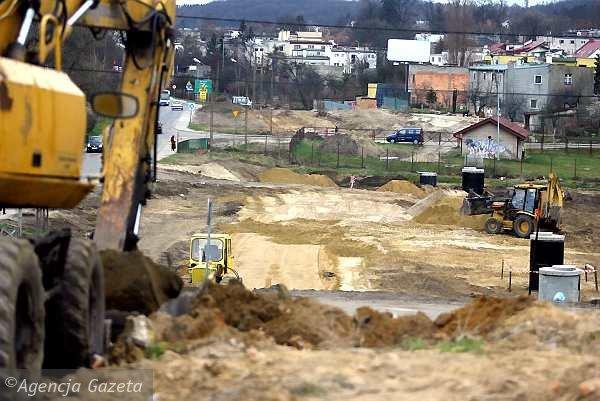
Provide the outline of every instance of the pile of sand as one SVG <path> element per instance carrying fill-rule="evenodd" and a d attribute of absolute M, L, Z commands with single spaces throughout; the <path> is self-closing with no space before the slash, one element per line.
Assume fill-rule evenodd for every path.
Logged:
<path fill-rule="evenodd" d="M 299 174 L 284 168 L 272 168 L 259 173 L 258 176 L 260 182 L 276 183 L 281 184 L 298 184 L 315 186 L 326 187 L 337 187 L 334 181 L 330 178 L 324 175 L 312 174 Z"/>
<path fill-rule="evenodd" d="M 438 201 L 421 212 L 421 213 L 414 217 L 413 221 L 422 224 L 450 225 L 482 230 L 484 229 L 484 223 L 489 217 L 488 215 L 470 216 L 461 214 L 460 211 L 462 204 L 464 198 L 453 196 L 445 196 Z"/>
<path fill-rule="evenodd" d="M 426 192 L 412 183 L 408 181 L 402 180 L 391 180 L 384 185 L 377 189 L 377 191 L 399 193 L 412 195 L 418 198 L 423 198 L 426 194 Z"/>
<path fill-rule="evenodd" d="M 201 165 L 199 169 L 199 174 L 208 177 L 216 179 L 224 180 L 237 181 L 241 181 L 240 177 L 235 174 L 226 168 L 222 165 L 216 162 L 212 162 Z"/>

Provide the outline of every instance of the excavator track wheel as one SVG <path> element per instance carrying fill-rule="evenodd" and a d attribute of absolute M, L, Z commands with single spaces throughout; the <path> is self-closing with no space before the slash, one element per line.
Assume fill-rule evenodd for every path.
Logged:
<path fill-rule="evenodd" d="M 502 222 L 495 218 L 491 217 L 492 218 L 487 219 L 484 226 L 485 227 L 485 231 L 489 234 L 499 234 L 502 230 Z"/>
<path fill-rule="evenodd" d="M 35 375 L 40 372 L 44 356 L 45 320 L 44 300 L 45 296 L 42 280 L 42 274 L 37 257 L 31 244 L 25 240 L 4 238 L 0 240 L 0 368 L 17 369 L 24 369 Z"/>
<path fill-rule="evenodd" d="M 104 323 L 105 307 L 104 276 L 100 256 L 93 242 L 77 238 L 71 238 L 64 273 L 61 284 L 62 291 L 48 302 L 47 309 L 49 323 L 47 336 L 45 368 L 56 368 L 69 369 L 88 365 L 91 354 L 103 355 L 104 351 Z"/>
<path fill-rule="evenodd" d="M 522 238 L 529 238 L 535 228 L 535 224 L 533 219 L 529 216 L 525 215 L 520 215 L 516 217 L 513 223 L 513 229 L 517 237 Z"/>

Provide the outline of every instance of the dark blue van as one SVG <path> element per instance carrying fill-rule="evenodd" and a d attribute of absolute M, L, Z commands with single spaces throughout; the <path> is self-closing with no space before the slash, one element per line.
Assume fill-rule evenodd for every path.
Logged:
<path fill-rule="evenodd" d="M 421 128 L 403 128 L 398 130 L 387 136 L 386 140 L 390 143 L 406 142 L 415 144 L 423 144 L 423 133 Z"/>

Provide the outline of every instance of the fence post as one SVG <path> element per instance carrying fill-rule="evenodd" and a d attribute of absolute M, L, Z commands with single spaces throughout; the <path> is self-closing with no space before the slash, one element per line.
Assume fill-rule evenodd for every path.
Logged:
<path fill-rule="evenodd" d="M 546 132 L 542 131 L 541 146 L 541 153 L 543 153 L 544 149 L 544 145 L 545 133 Z"/>
<path fill-rule="evenodd" d="M 552 174 L 553 170 L 553 159 L 554 158 L 550 157 L 550 171 Z"/>
<path fill-rule="evenodd" d="M 437 170 L 437 174 L 440 174 L 440 169 L 441 157 L 441 153 L 438 149 L 438 155 Z"/>
<path fill-rule="evenodd" d="M 565 153 L 568 153 L 568 137 L 565 136 Z"/>
<path fill-rule="evenodd" d="M 589 150 L 589 154 L 592 155 L 593 151 L 592 140 L 590 137 Z"/>
<path fill-rule="evenodd" d="M 265 140 L 264 153 L 266 157 L 268 150 L 268 135 L 265 134 Z"/>
<path fill-rule="evenodd" d="M 337 156 L 336 169 L 340 168 L 339 167 L 340 157 L 340 145 L 338 141 L 337 146 Z"/>
<path fill-rule="evenodd" d="M 245 107 L 244 116 L 244 143 L 247 151 L 248 147 L 248 107 Z"/>
<path fill-rule="evenodd" d="M 364 163 L 364 147 L 361 147 L 361 169 L 364 169 L 365 168 Z"/>
<path fill-rule="evenodd" d="M 496 158 L 494 155 L 493 164 L 493 177 L 496 178 Z"/>
<path fill-rule="evenodd" d="M 576 180 L 577 178 L 577 160 L 575 157 L 574 162 L 574 175 L 573 179 Z"/>
<path fill-rule="evenodd" d="M 311 165 L 314 165 L 314 142 L 311 142 Z"/>
<path fill-rule="evenodd" d="M 411 172 L 414 172 L 415 171 L 414 166 L 414 147 L 411 152 Z"/>
<path fill-rule="evenodd" d="M 390 169 L 389 168 L 389 148 L 390 147 L 386 148 L 386 170 Z"/>
<path fill-rule="evenodd" d="M 521 155 L 520 162 L 520 167 L 521 179 L 523 179 L 523 167 L 524 159 L 523 155 Z"/>

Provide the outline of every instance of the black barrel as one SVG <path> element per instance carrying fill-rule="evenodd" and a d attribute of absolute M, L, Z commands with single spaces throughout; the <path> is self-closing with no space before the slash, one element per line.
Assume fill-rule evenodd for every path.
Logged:
<path fill-rule="evenodd" d="M 531 234 L 530 239 L 530 264 L 529 287 L 529 292 L 534 291 L 538 291 L 539 287 L 539 269 L 543 267 L 549 267 L 555 265 L 564 265 L 564 244 L 565 236 L 556 234 L 549 232 L 539 232 L 539 235 Z"/>
<path fill-rule="evenodd" d="M 471 167 L 464 167 L 462 170 L 462 189 L 466 192 L 470 192 L 471 190 L 477 194 L 482 195 L 484 191 L 484 170 L 479 168 Z"/>
<path fill-rule="evenodd" d="M 437 185 L 437 173 L 433 172 L 419 172 L 419 181 L 420 185 L 430 185 L 434 187 L 438 186 Z"/>

